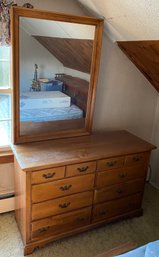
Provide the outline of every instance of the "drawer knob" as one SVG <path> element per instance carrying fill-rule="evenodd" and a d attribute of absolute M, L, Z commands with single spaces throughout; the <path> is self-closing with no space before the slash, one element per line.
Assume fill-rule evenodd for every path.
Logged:
<path fill-rule="evenodd" d="M 117 161 L 110 161 L 112 162 L 108 162 L 107 161 L 106 166 L 111 167 L 115 166 L 117 163 Z"/>
<path fill-rule="evenodd" d="M 88 170 L 87 169 L 90 167 L 88 166 L 84 166 L 86 167 L 80 167 L 76 169 L 80 172 L 84 172 Z"/>
<path fill-rule="evenodd" d="M 65 191 L 70 189 L 72 186 L 73 185 L 63 185 L 65 186 L 61 186 L 60 189 L 61 191 Z"/>
<path fill-rule="evenodd" d="M 123 173 L 120 173 L 119 176 L 121 178 L 125 178 L 127 176 L 127 172 Z"/>
<path fill-rule="evenodd" d="M 67 203 L 59 204 L 59 207 L 62 208 L 66 208 L 72 203 L 68 202 Z"/>
<path fill-rule="evenodd" d="M 42 176 L 46 179 L 52 178 L 56 173 L 54 172 L 50 173 L 44 174 Z"/>
<path fill-rule="evenodd" d="M 49 228 L 49 226 L 45 227 L 38 229 L 38 232 L 41 233 L 46 232 Z"/>
<path fill-rule="evenodd" d="M 139 156 L 135 156 L 134 158 L 133 156 L 133 161 L 137 162 L 141 160 L 143 158 Z"/>

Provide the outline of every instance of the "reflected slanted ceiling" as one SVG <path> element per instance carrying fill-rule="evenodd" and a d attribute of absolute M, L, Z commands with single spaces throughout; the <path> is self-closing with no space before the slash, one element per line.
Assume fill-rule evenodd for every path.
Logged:
<path fill-rule="evenodd" d="M 39 42 L 41 44 L 54 56 L 66 67 L 86 73 L 90 73 L 91 67 L 91 62 L 93 46 L 93 42 L 92 40 L 88 40 L 63 38 L 57 38 L 38 36 L 34 36 Z"/>
<path fill-rule="evenodd" d="M 78 0 L 87 11 L 91 14 L 96 16 L 105 17 L 105 32 L 110 38 L 114 42 L 119 40 L 118 44 L 121 49 L 129 58 L 144 75 L 155 88 L 159 93 L 159 65 L 158 67 L 159 59 L 159 4 L 159 0 L 93 0 Z"/>

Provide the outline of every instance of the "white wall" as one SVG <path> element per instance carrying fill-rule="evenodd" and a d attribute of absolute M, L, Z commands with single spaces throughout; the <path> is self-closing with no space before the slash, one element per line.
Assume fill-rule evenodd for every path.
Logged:
<path fill-rule="evenodd" d="M 159 189 L 159 99 L 158 101 L 155 115 L 154 126 L 152 137 L 152 142 L 157 148 L 154 152 L 153 150 L 151 161 L 152 170 L 151 181 L 152 184 Z"/>
<path fill-rule="evenodd" d="M 46 1 L 40 0 L 30 0 L 29 3 L 31 3 L 34 7 L 34 9 L 38 9 L 51 11 L 56 12 L 62 12 L 70 14 L 81 15 L 83 14 L 83 12 L 79 6 L 76 1 L 72 0 L 44 0 Z M 16 3 L 20 6 L 21 6 L 28 1 L 25 0 L 16 0 Z"/>
<path fill-rule="evenodd" d="M 21 92 L 25 92 L 30 90 L 30 86 L 34 77 L 35 64 L 39 65 L 38 66 L 38 78 L 53 78 L 55 77 L 55 73 L 62 73 L 64 72 L 64 68 L 62 63 L 60 62 L 45 48 L 34 38 L 33 37 L 28 35 L 24 30 L 20 29 L 20 84 Z"/>
<path fill-rule="evenodd" d="M 13 169 L 13 165 L 14 167 L 13 163 L 8 163 L 10 164 L 1 164 L 0 167 L 0 194 L 2 193 L 4 194 L 8 192 L 8 193 L 13 192 L 14 192 L 14 182 Z"/>
<path fill-rule="evenodd" d="M 156 107 L 158 99 L 158 95 L 156 91 L 152 86 L 140 72 L 129 60 L 122 52 L 115 43 L 112 43 L 105 35 L 103 41 L 101 63 L 100 67 L 99 80 L 97 90 L 96 104 L 95 109 L 94 122 L 93 124 L 94 130 L 108 129 L 126 129 L 135 134 L 145 139 L 150 141 L 151 139 Z"/>

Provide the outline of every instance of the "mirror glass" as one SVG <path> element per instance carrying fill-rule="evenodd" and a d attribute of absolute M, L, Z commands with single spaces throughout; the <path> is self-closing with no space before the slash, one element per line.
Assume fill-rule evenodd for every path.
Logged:
<path fill-rule="evenodd" d="M 63 131 L 81 129 L 85 127 L 85 120 L 87 116 L 87 104 L 89 89 L 94 38 L 95 36 L 95 26 L 77 23 L 39 19 L 35 18 L 20 17 L 19 22 L 19 89 L 19 100 L 20 108 L 19 112 L 20 126 L 20 136 L 33 135 Z"/>

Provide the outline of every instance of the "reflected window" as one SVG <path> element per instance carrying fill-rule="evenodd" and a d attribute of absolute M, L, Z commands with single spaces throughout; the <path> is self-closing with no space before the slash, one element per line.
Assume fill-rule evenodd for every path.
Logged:
<path fill-rule="evenodd" d="M 11 136 L 11 97 L 10 78 L 10 47 L 0 47 L 0 147 L 8 146 L 10 144 Z"/>

